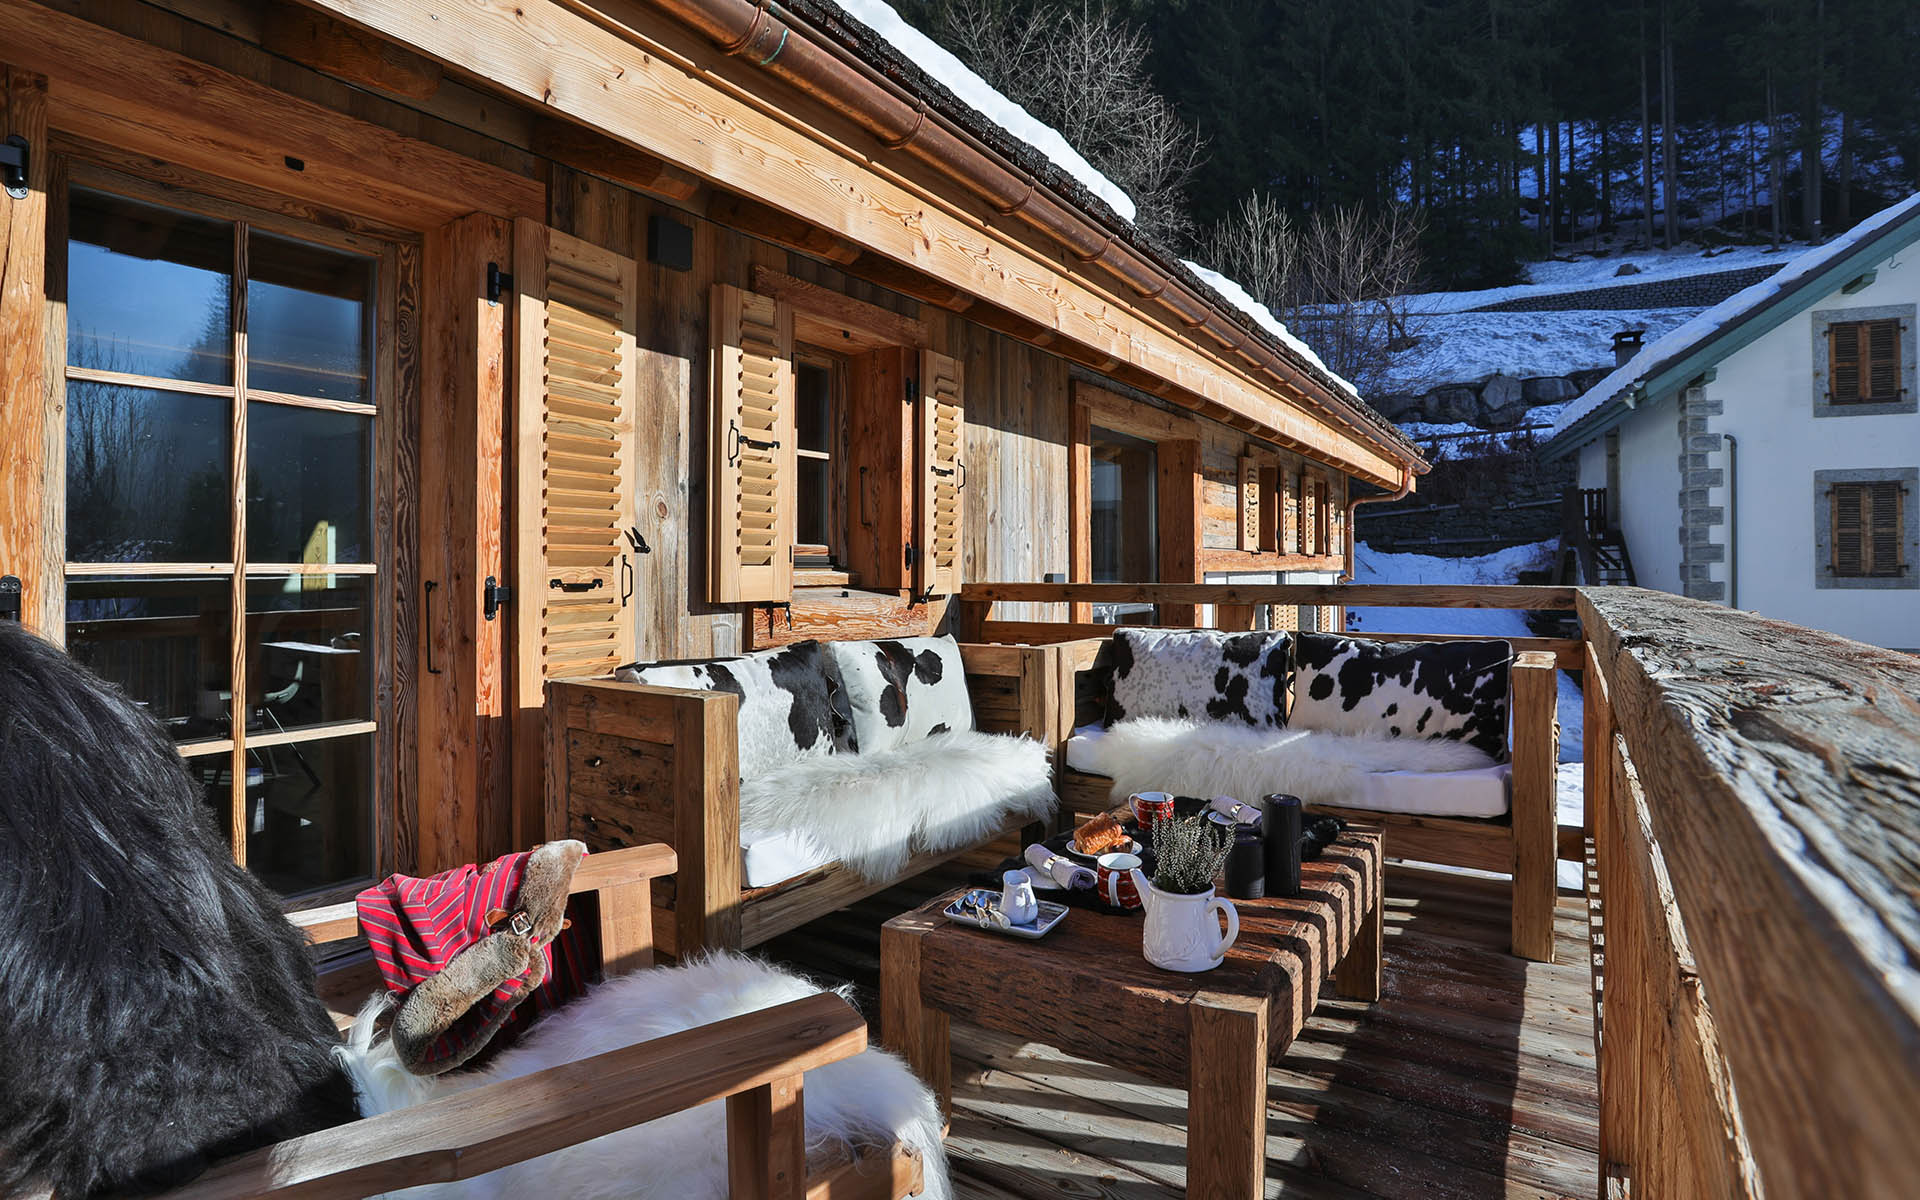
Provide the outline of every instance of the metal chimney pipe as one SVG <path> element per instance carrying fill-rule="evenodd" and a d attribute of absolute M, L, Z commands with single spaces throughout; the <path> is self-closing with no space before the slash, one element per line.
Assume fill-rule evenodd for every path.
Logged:
<path fill-rule="evenodd" d="M 1643 344 L 1645 329 L 1629 329 L 1616 332 L 1613 336 L 1613 347 L 1616 367 L 1623 366 L 1639 352 Z"/>

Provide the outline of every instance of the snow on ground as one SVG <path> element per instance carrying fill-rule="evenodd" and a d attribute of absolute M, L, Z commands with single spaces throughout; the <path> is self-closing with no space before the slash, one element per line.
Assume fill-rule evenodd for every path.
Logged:
<path fill-rule="evenodd" d="M 1476 458 L 1516 448 L 1530 448 L 1538 438 L 1533 427 L 1548 424 L 1561 406 L 1549 406 L 1529 413 L 1527 428 L 1493 433 L 1467 423 L 1401 422 L 1398 427 L 1421 448 L 1430 463 L 1448 459 Z"/>
<path fill-rule="evenodd" d="M 1474 291 L 1425 293 L 1408 296 L 1410 311 L 1432 313 L 1457 312 L 1523 298 L 1615 286 L 1624 286 L 1767 265 L 1785 265 L 1810 247 L 1804 243 L 1784 243 L 1778 252 L 1767 246 L 1736 246 L 1708 249 L 1687 242 L 1670 250 L 1640 250 L 1594 255 L 1568 255 L 1570 261 L 1550 260 L 1526 265 L 1527 283 Z M 1623 264 L 1632 264 L 1638 272 L 1623 276 L 1618 273 Z"/>
<path fill-rule="evenodd" d="M 1410 553 L 1373 552 L 1364 542 L 1357 545 L 1355 583 L 1400 584 L 1495 585 L 1516 584 L 1519 571 L 1549 566 L 1558 541 L 1549 540 L 1466 558 L 1446 558 Z M 1511 610 L 1349 607 L 1349 629 L 1357 636 L 1385 632 L 1477 634 L 1495 638 L 1533 636 L 1522 612 Z M 1566 672 L 1558 673 L 1558 706 L 1560 741 L 1557 795 L 1560 824 L 1581 824 L 1583 809 L 1583 697 Z M 1582 884 L 1580 864 L 1559 863 L 1559 885 L 1577 890 Z"/>
<path fill-rule="evenodd" d="M 1798 257 L 1789 267 L 1732 296 L 1662 336 L 1649 341 L 1634 358 L 1611 373 L 1565 409 L 1549 436 L 1559 435 L 1624 390 L 1640 382 L 1723 327 L 1741 321 L 1795 283 L 1826 268 L 1828 264 L 1849 254 L 1858 243 L 1886 226 L 1906 219 L 1920 209 L 1920 191 L 1858 224 L 1852 231 Z"/>
<path fill-rule="evenodd" d="M 841 0 L 841 7 L 892 45 L 900 54 L 998 126 L 1035 149 L 1109 205 L 1126 221 L 1134 220 L 1137 208 L 1129 195 L 1095 168 L 1056 131 L 988 84 L 943 47 L 902 19 L 891 6 L 879 0 Z"/>
<path fill-rule="evenodd" d="M 1420 341 L 1409 350 L 1397 354 L 1381 386 L 1384 392 L 1420 393 L 1445 384 L 1478 382 L 1498 373 L 1520 378 L 1565 375 L 1577 370 L 1604 368 L 1613 365 L 1612 334 L 1628 328 L 1646 328 L 1649 339 L 1657 338 L 1689 321 L 1703 310 L 1696 308 L 1637 310 L 1585 310 L 1542 312 L 1470 312 L 1424 315 L 1414 319 L 1411 330 Z"/>

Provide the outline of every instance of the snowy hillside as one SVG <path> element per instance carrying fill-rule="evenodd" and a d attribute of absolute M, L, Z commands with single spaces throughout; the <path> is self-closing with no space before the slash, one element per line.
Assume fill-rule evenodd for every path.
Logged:
<path fill-rule="evenodd" d="M 1786 243 L 1777 251 L 1768 246 L 1733 246 L 1709 249 L 1693 243 L 1684 243 L 1670 250 L 1646 249 L 1613 251 L 1604 245 L 1599 253 L 1568 253 L 1557 259 L 1525 265 L 1526 283 L 1504 287 L 1471 291 L 1421 293 L 1408 297 L 1410 311 L 1424 313 L 1459 312 L 1520 299 L 1757 267 L 1783 265 L 1811 247 L 1803 243 Z"/>
<path fill-rule="evenodd" d="M 1386 391 L 1419 392 L 1448 383 L 1477 382 L 1498 373 L 1518 378 L 1568 375 L 1575 371 L 1613 367 L 1612 334 L 1624 329 L 1645 328 L 1649 341 L 1683 325 L 1703 310 L 1696 308 L 1636 310 L 1583 310 L 1548 312 L 1434 312 L 1411 318 L 1410 327 L 1418 343 L 1397 355 L 1385 378 Z"/>

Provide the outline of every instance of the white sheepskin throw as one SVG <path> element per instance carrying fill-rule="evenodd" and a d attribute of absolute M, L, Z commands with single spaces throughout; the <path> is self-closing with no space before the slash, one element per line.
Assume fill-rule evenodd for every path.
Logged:
<path fill-rule="evenodd" d="M 958 850 L 978 843 L 1016 818 L 1037 819 L 1051 813 L 1056 803 L 1045 748 L 1031 739 L 969 730 L 938 733 L 879 752 L 805 759 L 741 782 L 741 821 L 743 828 L 806 831 L 821 847 L 862 877 L 879 882 L 896 877 L 913 853 Z"/>
<path fill-rule="evenodd" d="M 822 989 L 797 976 L 741 954 L 717 954 L 680 966 L 639 971 L 600 984 L 537 1024 L 524 1038 L 476 1070 L 425 1078 L 405 1073 L 385 1039 L 374 1042 L 372 1029 L 381 1001 L 369 1003 L 339 1054 L 352 1075 L 364 1115 L 383 1113 L 816 994 Z M 472 1200 L 721 1200 L 728 1195 L 724 1102 L 713 1102 L 466 1181 L 400 1191 L 397 1197 Z M 948 1200 L 951 1194 L 941 1136 L 941 1117 L 931 1092 L 893 1054 L 871 1047 L 856 1056 L 806 1072 L 804 1102 L 809 1154 L 838 1147 L 856 1151 L 906 1143 L 922 1155 L 926 1200 Z"/>
<path fill-rule="evenodd" d="M 1365 775 L 1385 771 L 1451 771 L 1490 767 L 1496 761 L 1485 752 L 1463 742 L 1352 736 L 1318 731 L 1255 729 L 1232 723 L 1154 718 L 1122 721 L 1076 749 L 1075 764 L 1081 770 L 1113 778 L 1111 795 L 1116 801 L 1136 792 L 1158 790 L 1197 796 L 1227 795 L 1252 800 L 1273 792 L 1297 795 L 1309 803 L 1342 806 L 1357 804 L 1365 796 Z"/>

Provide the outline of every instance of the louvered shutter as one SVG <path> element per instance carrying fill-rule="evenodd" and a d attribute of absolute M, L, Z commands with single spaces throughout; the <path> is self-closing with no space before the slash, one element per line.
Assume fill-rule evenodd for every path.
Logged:
<path fill-rule="evenodd" d="M 712 415 L 709 525 L 711 533 L 710 597 L 715 603 L 784 602 L 791 599 L 796 490 L 792 310 L 789 304 L 722 283 L 713 287 L 710 318 Z"/>
<path fill-rule="evenodd" d="M 1878 320 L 1866 324 L 1866 399 L 1885 403 L 1900 399 L 1899 320 Z"/>
<path fill-rule="evenodd" d="M 1863 513 L 1865 499 L 1863 486 L 1856 484 L 1838 484 L 1833 486 L 1831 493 L 1832 528 L 1831 536 L 1832 570 L 1837 577 L 1860 577 L 1866 570 Z"/>
<path fill-rule="evenodd" d="M 634 523 L 637 269 L 632 259 L 524 219 L 516 225 L 517 351 L 513 471 L 515 591 L 510 609 L 516 617 L 520 701 L 538 706 L 542 680 L 607 674 L 633 658 L 637 628 L 627 605 L 632 585 L 624 531 Z"/>
<path fill-rule="evenodd" d="M 965 468 L 962 459 L 965 428 L 962 372 L 958 361 L 932 351 L 921 351 L 916 418 L 916 453 L 919 466 L 918 517 L 914 564 L 915 591 L 922 595 L 939 596 L 957 594 L 962 582 L 962 488 Z"/>
<path fill-rule="evenodd" d="M 1833 403 L 1845 403 L 1857 401 L 1861 396 L 1860 324 L 1851 322 L 1833 324 L 1829 329 L 1829 400 Z"/>
<path fill-rule="evenodd" d="M 1260 467 L 1258 459 L 1252 456 L 1242 455 L 1239 460 L 1238 488 L 1239 549 L 1257 552 L 1261 549 L 1260 538 Z"/>
<path fill-rule="evenodd" d="M 1304 527 L 1300 518 L 1302 476 L 1300 472 L 1283 468 L 1281 482 L 1281 500 L 1283 507 L 1283 524 L 1281 550 L 1285 553 L 1306 553 L 1303 542 Z"/>
<path fill-rule="evenodd" d="M 1864 539 L 1869 573 L 1876 576 L 1896 576 L 1902 572 L 1902 522 L 1903 490 L 1899 482 L 1887 481 L 1867 484 Z"/>

